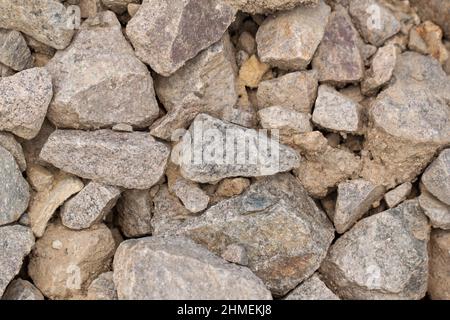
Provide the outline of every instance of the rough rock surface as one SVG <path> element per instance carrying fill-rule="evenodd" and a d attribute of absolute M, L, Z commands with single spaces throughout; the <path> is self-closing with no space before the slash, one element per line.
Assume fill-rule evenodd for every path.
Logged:
<path fill-rule="evenodd" d="M 118 219 L 118 223 L 122 232 L 128 237 L 139 237 L 152 234 L 152 229 L 151 222 L 153 207 L 152 199 L 149 190 L 125 190 L 122 194 L 117 204 Z"/>
<path fill-rule="evenodd" d="M 264 20 L 257 33 L 256 38 L 258 49 L 258 54 L 262 62 L 266 63 L 272 66 L 287 70 L 304 70 L 310 63 L 316 50 L 324 35 L 326 25 L 331 11 L 330 7 L 320 0 L 318 5 L 313 7 L 300 7 L 271 16 Z"/>
<path fill-rule="evenodd" d="M 40 158 L 65 171 L 87 179 L 91 179 L 101 183 L 133 189 L 148 189 L 158 182 L 163 175 L 170 150 L 165 144 L 158 142 L 147 133 L 135 132 L 131 133 L 115 132 L 108 130 L 102 130 L 91 132 L 86 132 L 75 130 L 57 130 L 51 135 L 40 153 Z"/>
<path fill-rule="evenodd" d="M 367 72 L 363 81 L 361 85 L 361 90 L 363 94 L 371 94 L 389 82 L 391 78 L 396 64 L 397 54 L 397 48 L 393 45 L 386 45 L 386 46 L 379 48 L 377 52 L 373 58 L 371 65 L 371 69 Z"/>
<path fill-rule="evenodd" d="M 44 300 L 42 293 L 31 283 L 29 281 L 20 279 L 16 279 L 11 282 L 3 295 L 2 300 Z"/>
<path fill-rule="evenodd" d="M 77 230 L 86 229 L 90 227 L 94 224 L 100 222 L 115 205 L 121 193 L 121 190 L 115 187 L 95 182 L 91 182 L 86 186 L 76 195 L 65 203 L 61 209 L 60 213 L 62 224 L 70 229 Z"/>
<path fill-rule="evenodd" d="M 262 80 L 265 74 L 270 70 L 270 66 L 268 64 L 260 62 L 256 55 L 253 55 L 242 64 L 239 71 L 239 79 L 242 84 L 247 87 L 252 88 L 257 88 Z"/>
<path fill-rule="evenodd" d="M 225 250 L 223 252 L 221 256 L 221 257 L 227 261 L 240 265 L 247 266 L 248 264 L 248 258 L 246 250 L 242 245 L 234 244 L 230 244 L 232 245 L 227 246 Z"/>
<path fill-rule="evenodd" d="M 428 191 L 438 199 L 444 203 L 450 206 L 450 149 L 445 149 L 447 150 L 442 151 L 435 161 L 428 167 L 422 177 L 422 182 Z"/>
<path fill-rule="evenodd" d="M 288 171 L 299 166 L 300 156 L 291 148 L 280 144 L 274 139 L 270 138 L 264 133 L 259 134 L 255 129 L 248 129 L 216 119 L 205 114 L 197 116 L 191 127 L 180 143 L 178 160 L 182 175 L 187 179 L 202 183 L 216 182 L 224 178 L 241 176 L 246 177 L 265 176 Z M 247 139 L 249 145 L 244 144 Z M 267 152 L 269 147 L 272 153 Z M 213 144 L 208 140 L 213 139 Z"/>
<path fill-rule="evenodd" d="M 54 91 L 54 97 L 50 105 L 48 116 L 53 123 L 60 128 L 91 129 L 106 128 L 121 123 L 129 124 L 137 128 L 143 128 L 148 126 L 155 120 L 159 113 L 151 76 L 145 65 L 135 57 L 132 47 L 126 40 L 122 33 L 120 23 L 112 12 L 102 12 L 98 16 L 86 20 L 81 26 L 69 47 L 57 53 L 45 67 L 53 77 Z"/>
<path fill-rule="evenodd" d="M 114 283 L 113 278 L 113 272 L 109 271 L 111 272 L 106 272 L 98 276 L 91 284 L 88 289 L 87 298 L 89 300 L 117 300 L 117 294 Z"/>
<path fill-rule="evenodd" d="M 423 188 L 422 187 L 422 192 L 418 199 L 419 203 L 423 210 L 430 220 L 431 225 L 435 228 L 445 229 L 446 230 L 450 230 L 450 206 L 443 203 L 436 198 Z"/>
<path fill-rule="evenodd" d="M 148 300 L 159 299 L 188 300 L 192 299 L 199 300 L 205 299 L 230 300 L 266 300 L 271 299 L 270 293 L 258 278 L 246 268 L 230 264 L 219 258 L 201 246 L 183 237 L 150 237 L 137 240 L 129 240 L 122 243 L 119 247 L 114 259 L 114 281 L 116 285 L 119 299 Z M 158 281 L 153 280 L 157 277 Z"/>
<path fill-rule="evenodd" d="M 228 27 L 234 20 L 236 10 L 225 3 L 217 0 L 174 0 L 169 2 L 162 0 L 144 0 L 139 10 L 129 22 L 126 29 L 127 34 L 136 51 L 136 55 L 160 75 L 167 76 L 172 74 L 185 64 L 185 62 L 193 58 L 201 51 L 220 39 Z"/>
<path fill-rule="evenodd" d="M 333 221 L 337 232 L 341 234 L 345 233 L 348 230 L 369 211 L 373 204 L 381 200 L 384 194 L 384 187 L 375 185 L 368 181 L 361 179 L 357 179 L 355 180 L 351 180 L 347 182 L 340 183 L 338 187 L 338 193 Z"/>
<path fill-rule="evenodd" d="M 419 16 L 424 20 L 430 20 L 435 22 L 440 25 L 443 29 L 447 37 L 450 36 L 450 3 L 445 0 L 410 0 L 411 4 L 418 9 Z"/>
<path fill-rule="evenodd" d="M 405 200 L 409 195 L 412 189 L 412 184 L 409 182 L 402 184 L 394 189 L 385 194 L 384 198 L 389 208 L 392 208 L 396 206 Z"/>
<path fill-rule="evenodd" d="M 27 139 L 32 139 L 37 135 L 44 121 L 49 104 L 53 95 L 51 78 L 48 72 L 42 68 L 33 68 L 18 73 L 9 77 L 0 78 L 0 130 L 4 130 L 9 131 L 20 137 Z"/>
<path fill-rule="evenodd" d="M 30 252 L 34 244 L 34 239 L 32 231 L 26 227 L 18 225 L 12 225 L 10 226 L 6 226 L 0 227 L 0 248 L 3 248 L 0 251 L 0 296 L 2 296 L 6 288 L 10 282 L 19 272 L 22 266 L 23 260 Z"/>
<path fill-rule="evenodd" d="M 431 234 L 429 254 L 430 254 L 430 266 L 428 284 L 428 289 L 431 299 L 436 300 L 450 300 L 450 231 L 434 230 Z"/>
<path fill-rule="evenodd" d="M 23 149 L 20 143 L 16 140 L 12 134 L 4 132 L 0 132 L 0 146 L 7 150 L 14 157 L 16 162 L 20 168 L 22 172 L 26 170 L 27 169 L 27 165 L 24 154 Z"/>
<path fill-rule="evenodd" d="M 290 293 L 284 300 L 340 300 L 323 282 L 320 278 L 316 272 L 315 274 L 305 281 Z"/>
<path fill-rule="evenodd" d="M 0 146 L 0 226 L 17 221 L 27 208 L 30 198 L 29 187 L 12 155 L 7 150 Z"/>
<path fill-rule="evenodd" d="M 319 266 L 334 236 L 334 230 L 326 216 L 315 204 L 295 178 L 287 173 L 269 178 L 265 178 L 252 185 L 244 194 L 221 202 L 199 217 L 190 219 L 181 226 L 176 233 L 186 235 L 219 255 L 231 244 L 240 244 L 246 249 L 248 257 L 248 266 L 266 285 L 275 295 L 282 296 L 312 274 Z"/>
<path fill-rule="evenodd" d="M 24 38 L 20 32 L 13 30 L 6 30 L 0 29 L 0 62 L 16 71 L 21 71 L 27 68 L 32 64 L 32 60 L 31 53 Z"/>
<path fill-rule="evenodd" d="M 76 18 L 73 13 L 65 8 L 61 1 L 51 0 L 35 0 L 31 1 L 15 0 L 2 0 L 0 3 L 0 28 L 17 30 L 30 36 L 41 42 L 58 49 L 64 49 L 70 42 L 74 33 Z"/>
<path fill-rule="evenodd" d="M 339 85 L 358 82 L 363 78 L 364 70 L 364 63 L 359 48 L 360 37 L 357 31 L 353 25 L 347 11 L 341 7 L 337 7 L 339 8 L 330 15 L 328 23 L 326 27 L 324 36 L 318 48 L 312 63 L 313 69 L 317 70 L 320 82 Z"/>
<path fill-rule="evenodd" d="M 423 299 L 427 290 L 428 264 L 427 245 L 429 238 L 430 228 L 426 218 L 416 201 L 408 201 L 396 208 L 373 215 L 358 222 L 355 226 L 336 241 L 331 248 L 320 269 L 324 282 L 340 297 L 344 299 Z"/>
<path fill-rule="evenodd" d="M 275 106 L 279 106 L 288 107 L 300 112 L 310 113 L 315 100 L 317 96 L 318 80 L 316 71 L 305 71 L 303 72 L 293 72 L 271 80 L 262 81 L 259 85 L 257 93 L 257 100 L 259 109 Z"/>
<path fill-rule="evenodd" d="M 260 0 L 256 1 L 248 0 L 223 0 L 229 3 L 244 12 L 255 14 L 271 13 L 275 11 L 284 10 L 288 10 L 292 9 L 298 5 L 313 5 L 317 3 L 317 0 Z"/>
<path fill-rule="evenodd" d="M 105 225 L 101 224 L 95 226 L 90 229 L 78 231 L 74 231 L 66 228 L 58 223 L 49 225 L 43 237 L 38 240 L 35 247 L 32 252 L 28 269 L 29 274 L 35 284 L 46 297 L 53 299 L 62 299 L 79 298 L 86 293 L 86 291 L 93 280 L 102 273 L 109 270 L 111 261 L 115 250 L 115 243 L 110 230 Z"/>

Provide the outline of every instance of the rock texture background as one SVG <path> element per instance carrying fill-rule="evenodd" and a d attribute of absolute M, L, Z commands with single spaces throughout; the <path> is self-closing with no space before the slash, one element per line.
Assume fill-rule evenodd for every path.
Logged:
<path fill-rule="evenodd" d="M 450 299 L 450 4 L 448 0 L 81 0 L 0 0 L 0 299 L 9 300 L 76 299 L 87 300 L 158 299 L 340 300 L 351 299 Z"/>

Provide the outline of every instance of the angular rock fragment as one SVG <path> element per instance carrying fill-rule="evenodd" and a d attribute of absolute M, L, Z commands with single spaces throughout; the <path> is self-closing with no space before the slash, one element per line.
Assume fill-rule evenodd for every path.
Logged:
<path fill-rule="evenodd" d="M 305 70 L 311 61 L 316 50 L 324 35 L 326 25 L 331 11 L 330 7 L 320 0 L 317 6 L 311 7 L 298 7 L 292 10 L 283 12 L 269 17 L 265 20 L 258 30 L 256 37 L 258 52 L 261 61 L 275 67 L 286 70 Z"/>
<path fill-rule="evenodd" d="M 360 132 L 362 128 L 362 107 L 351 99 L 343 95 L 330 86 L 325 85 L 321 85 L 318 91 L 318 95 L 312 117 L 312 121 L 321 127 L 335 132 L 354 133 Z"/>
<path fill-rule="evenodd" d="M 353 24 L 346 10 L 339 6 L 338 9 L 331 14 L 328 23 L 326 27 L 324 36 L 318 48 L 312 63 L 314 70 L 317 70 L 320 82 L 323 82 L 340 86 L 345 84 L 358 82 L 363 78 L 364 70 L 364 63 L 359 48 L 360 37 Z"/>
<path fill-rule="evenodd" d="M 241 178 L 234 178 L 232 179 L 226 179 L 222 180 L 218 186 L 216 191 L 216 195 L 220 197 L 230 197 L 234 196 L 239 195 L 247 188 L 250 186 L 250 181 L 249 179 Z"/>
<path fill-rule="evenodd" d="M 44 68 L 33 68 L 21 72 L 9 77 L 0 78 L 0 130 L 10 131 L 16 135 L 25 139 L 32 139 L 37 135 L 44 121 L 49 104 L 52 98 L 52 82 L 49 74 Z"/>
<path fill-rule="evenodd" d="M 147 300 L 159 299 L 188 300 L 192 299 L 199 300 L 205 299 L 230 300 L 267 300 L 271 299 L 270 293 L 264 286 L 261 280 L 246 268 L 230 264 L 219 258 L 201 246 L 184 237 L 150 237 L 137 240 L 127 240 L 120 245 L 114 258 L 114 281 L 117 287 L 118 299 Z"/>
<path fill-rule="evenodd" d="M 118 14 L 121 14 L 127 11 L 127 6 L 130 4 L 135 3 L 139 3 L 142 1 L 136 0 L 101 0 L 102 4 L 108 9 Z"/>
<path fill-rule="evenodd" d="M 399 32 L 401 28 L 401 24 L 390 10 L 381 4 L 381 2 L 377 0 L 350 0 L 349 12 L 352 17 L 355 24 L 366 42 L 376 46 L 381 46 L 386 40 Z"/>
<path fill-rule="evenodd" d="M 334 215 L 332 219 L 334 223 L 337 232 L 341 234 L 345 233 L 348 230 L 369 211 L 373 204 L 381 200 L 384 194 L 385 189 L 381 186 L 377 186 L 369 182 L 362 179 L 358 179 L 338 184 L 338 193 Z"/>
<path fill-rule="evenodd" d="M 449 53 L 446 48 L 442 41 L 443 33 L 439 26 L 430 21 L 425 21 L 425 22 L 411 30 L 410 34 L 410 38 L 409 47 L 414 50 L 423 54 L 429 54 L 436 59 L 443 65 L 448 58 L 449 60 Z"/>
<path fill-rule="evenodd" d="M 5 0 L 0 2 L 0 28 L 17 30 L 30 36 L 41 42 L 60 50 L 68 46 L 73 36 L 77 21 L 76 10 L 66 9 L 64 5 L 60 1 L 54 0 L 36 0 L 32 1 L 14 0 Z"/>
<path fill-rule="evenodd" d="M 319 277 L 317 273 L 316 273 L 305 281 L 290 293 L 284 300 L 340 300 L 322 281 Z"/>
<path fill-rule="evenodd" d="M 28 268 L 28 272 L 33 281 L 45 296 L 51 299 L 64 299 L 79 298 L 85 294 L 92 281 L 97 278 L 100 274 L 109 270 L 111 261 L 115 250 L 115 244 L 110 230 L 104 224 L 99 224 L 87 230 L 75 231 L 66 228 L 60 224 L 50 224 L 43 237 L 37 241 L 30 257 L 30 262 Z"/>
<path fill-rule="evenodd" d="M 81 18 L 91 18 L 97 15 L 103 9 L 102 0 L 79 0 L 79 4 L 78 5 L 80 9 L 80 12 Z"/>
<path fill-rule="evenodd" d="M 450 231 L 437 230 L 433 230 L 431 234 L 430 247 L 429 251 L 430 255 L 429 277 L 428 282 L 428 292 L 432 300 L 450 300 Z"/>
<path fill-rule="evenodd" d="M 20 32 L 13 30 L 6 30 L 0 29 L 0 63 L 1 63 L 17 71 L 21 71 L 31 66 L 32 60 L 31 53 L 24 38 Z"/>
<path fill-rule="evenodd" d="M 0 251 L 0 296 L 2 296 L 7 286 L 10 282 L 19 272 L 22 266 L 23 260 L 30 252 L 34 244 L 34 239 L 32 231 L 26 227 L 17 225 L 0 227 L 0 248 L 3 248 Z"/>
<path fill-rule="evenodd" d="M 379 48 L 372 61 L 370 71 L 366 73 L 366 75 L 361 85 L 361 90 L 363 94 L 369 95 L 376 92 L 379 88 L 388 83 L 391 78 L 396 64 L 397 52 L 398 49 L 393 45 L 386 45 L 386 46 Z"/>
<path fill-rule="evenodd" d="M 0 63 L 0 78 L 3 77 L 7 77 L 13 75 L 15 73 L 14 70 Z"/>
<path fill-rule="evenodd" d="M 450 36 L 450 3 L 445 0 L 410 0 L 412 6 L 418 9 L 418 13 L 422 20 L 423 21 L 430 20 L 440 25 L 444 31 L 447 37 Z"/>
<path fill-rule="evenodd" d="M 232 244 L 228 246 L 227 247 L 222 254 L 221 257 L 227 261 L 240 265 L 247 266 L 248 264 L 248 258 L 246 250 L 243 246 L 235 244 Z"/>
<path fill-rule="evenodd" d="M 40 165 L 33 164 L 27 168 L 27 178 L 31 186 L 34 190 L 39 192 L 42 191 L 51 189 L 54 181 L 54 177 L 53 173 L 48 170 Z"/>
<path fill-rule="evenodd" d="M 60 213 L 62 225 L 74 230 L 80 230 L 89 228 L 94 224 L 100 222 L 115 205 L 121 193 L 121 190 L 115 187 L 95 182 L 91 182 L 81 190 L 81 191 L 62 206 Z"/>
<path fill-rule="evenodd" d="M 263 77 L 270 69 L 270 66 L 264 63 L 260 62 L 256 55 L 253 55 L 241 65 L 239 72 L 239 78 L 242 84 L 247 87 L 252 88 L 257 88 Z"/>
<path fill-rule="evenodd" d="M 274 139 L 267 136 L 264 132 L 259 133 L 255 130 L 245 128 L 219 120 L 205 114 L 197 116 L 191 127 L 180 143 L 179 163 L 182 175 L 187 179 L 202 183 L 216 182 L 224 178 L 241 176 L 246 177 L 265 176 L 288 171 L 298 166 L 301 158 L 296 151 L 289 147 L 280 144 Z"/>
<path fill-rule="evenodd" d="M 236 10 L 227 4 L 217 0 L 174 0 L 169 2 L 161 0 L 144 0 L 140 8 L 127 25 L 126 32 L 136 51 L 137 56 L 159 74 L 165 76 L 171 75 L 201 51 L 220 39 L 230 24 L 234 21 Z M 160 27 L 164 25 L 164 31 Z"/>
<path fill-rule="evenodd" d="M 169 147 L 162 143 L 158 142 L 148 134 L 139 132 L 128 133 L 103 130 L 88 132 L 73 130 L 57 130 L 51 135 L 41 151 L 40 158 L 65 171 L 81 177 L 114 186 L 120 186 L 131 189 L 148 189 L 158 182 L 163 175 L 170 152 Z"/>
<path fill-rule="evenodd" d="M 247 31 L 243 31 L 239 37 L 238 41 L 237 48 L 240 49 L 244 50 L 247 54 L 252 55 L 256 53 L 256 41 L 254 37 L 250 32 Z"/>
<path fill-rule="evenodd" d="M 275 11 L 286 10 L 292 9 L 298 5 L 307 5 L 316 4 L 319 0 L 265 0 L 261 1 L 243 0 L 223 0 L 228 3 L 229 3 L 244 12 L 247 12 L 253 14 L 264 14 L 271 13 Z"/>
<path fill-rule="evenodd" d="M 68 198 L 82 190 L 84 185 L 82 181 L 76 177 L 67 174 L 61 171 L 55 178 L 50 188 L 43 189 L 33 196 L 28 213 L 30 218 L 31 227 L 36 237 L 40 237 L 43 235 L 49 221 L 55 212 Z"/>
<path fill-rule="evenodd" d="M 17 221 L 27 208 L 29 203 L 30 196 L 28 183 L 26 181 L 23 177 L 21 172 L 13 156 L 7 150 L 0 146 L 0 226 Z"/>
<path fill-rule="evenodd" d="M 248 266 L 266 285 L 276 296 L 282 296 L 312 274 L 319 266 L 334 236 L 334 230 L 326 216 L 315 204 L 295 178 L 289 174 L 284 174 L 262 179 L 251 186 L 244 194 L 221 202 L 200 216 L 189 220 L 179 227 L 176 233 L 186 235 L 220 256 L 230 244 L 238 244 L 246 248 L 248 259 Z"/>
<path fill-rule="evenodd" d="M 430 193 L 445 204 L 450 205 L 450 149 L 446 149 L 442 151 L 435 161 L 428 167 L 423 175 L 421 180 L 423 184 Z M 450 121 L 450 119 L 446 120 Z"/>
<path fill-rule="evenodd" d="M 22 147 L 20 143 L 16 140 L 12 134 L 4 132 L 0 132 L 0 146 L 4 148 L 6 150 L 11 153 L 19 167 L 22 172 L 26 170 L 27 166 L 27 165 Z"/>
<path fill-rule="evenodd" d="M 2 300 L 44 300 L 44 296 L 42 294 L 33 284 L 26 280 L 18 279 L 12 281 L 8 287 L 3 295 Z"/>
<path fill-rule="evenodd" d="M 126 40 L 122 33 L 120 23 L 112 12 L 107 11 L 85 21 L 78 32 L 70 46 L 64 50 L 58 52 L 46 66 L 53 79 L 54 89 L 54 97 L 50 105 L 48 117 L 58 128 L 90 129 L 109 128 L 116 124 L 125 123 L 137 128 L 143 128 L 148 126 L 157 118 L 159 111 L 153 86 L 153 81 L 145 65 L 135 57 L 132 47 Z"/>
<path fill-rule="evenodd" d="M 408 201 L 397 207 L 371 216 L 360 221 L 349 231 L 339 238 L 331 248 L 320 269 L 324 281 L 337 295 L 343 299 L 421 299 L 425 296 L 427 289 L 428 265 L 427 245 L 429 238 L 430 228 L 426 218 L 416 201 Z"/>
<path fill-rule="evenodd" d="M 389 208 L 392 208 L 396 206 L 405 200 L 409 195 L 412 189 L 412 184 L 409 182 L 407 182 L 386 193 L 384 197 L 385 201 Z"/>
<path fill-rule="evenodd" d="M 106 272 L 99 275 L 91 284 L 88 289 L 87 298 L 89 300 L 117 300 L 117 294 L 113 280 L 113 272 L 109 271 L 111 272 Z"/>
<path fill-rule="evenodd" d="M 259 84 L 257 95 L 258 106 L 260 109 L 268 107 L 277 106 L 289 107 L 298 112 L 310 113 L 315 100 L 317 96 L 318 80 L 317 73 L 314 71 L 305 71 L 303 72 L 293 72 L 277 78 L 275 79 L 263 81 Z"/>
<path fill-rule="evenodd" d="M 418 199 L 419 203 L 423 210 L 430 220 L 431 225 L 435 228 L 445 229 L 446 230 L 450 230 L 450 206 L 443 203 L 437 199 L 422 187 L 422 192 Z"/>
<path fill-rule="evenodd" d="M 118 225 L 125 236 L 130 238 L 135 237 L 140 237 L 152 234 L 152 227 L 151 223 L 153 202 L 149 190 L 127 190 L 123 192 L 117 204 L 118 220 Z"/>

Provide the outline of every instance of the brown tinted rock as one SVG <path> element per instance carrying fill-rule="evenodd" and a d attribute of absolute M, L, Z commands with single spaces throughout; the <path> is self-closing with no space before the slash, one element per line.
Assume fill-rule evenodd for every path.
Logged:
<path fill-rule="evenodd" d="M 57 130 L 51 135 L 41 151 L 40 158 L 63 170 L 87 179 L 91 179 L 106 184 L 128 188 L 147 189 L 156 184 L 163 175 L 170 151 L 168 146 L 157 141 L 147 133 L 135 132 L 131 133 L 117 132 L 109 130 L 102 130 L 91 132 L 86 132 L 75 130 Z"/>
<path fill-rule="evenodd" d="M 230 197 L 234 196 L 239 195 L 247 188 L 250 186 L 250 181 L 249 179 L 241 178 L 234 178 L 232 179 L 226 179 L 222 180 L 218 186 L 216 191 L 216 195 L 220 197 Z"/>
<path fill-rule="evenodd" d="M 418 199 L 419 203 L 423 210 L 430 220 L 431 225 L 435 228 L 445 229 L 446 230 L 450 230 L 450 206 L 443 203 L 436 198 L 423 188 L 422 187 L 422 192 Z"/>
<path fill-rule="evenodd" d="M 430 252 L 430 261 L 428 285 L 428 292 L 432 300 L 450 300 L 450 231 L 434 230 L 431 234 L 429 254 Z"/>
<path fill-rule="evenodd" d="M 339 6 L 338 10 L 333 12 L 330 16 L 323 39 L 320 44 L 313 60 L 313 69 L 317 70 L 319 77 L 319 81 L 339 85 L 343 85 L 350 83 L 358 82 L 363 78 L 364 68 L 363 60 L 358 46 L 360 40 L 359 35 L 352 23 L 347 11 L 343 8 Z"/>
<path fill-rule="evenodd" d="M 0 226 L 17 221 L 27 208 L 30 198 L 29 187 L 12 155 L 7 150 L 0 146 Z"/>
<path fill-rule="evenodd" d="M 411 192 L 412 188 L 412 184 L 409 182 L 407 182 L 386 193 L 384 197 L 385 201 L 389 208 L 392 208 L 396 206 L 402 202 L 408 197 Z"/>
<path fill-rule="evenodd" d="M 267 287 L 277 296 L 284 295 L 313 273 L 319 266 L 334 236 L 334 230 L 326 216 L 315 204 L 295 178 L 288 174 L 283 174 L 272 177 L 262 179 L 254 184 L 245 192 L 241 195 L 221 202 L 199 217 L 190 219 L 178 229 L 177 233 L 188 236 L 198 243 L 205 245 L 208 249 L 219 255 L 231 244 L 238 244 L 243 246 L 247 252 L 249 268 L 259 277 L 263 280 Z"/>
<path fill-rule="evenodd" d="M 427 245 L 429 238 L 430 229 L 427 220 L 416 201 L 408 201 L 396 208 L 371 216 L 360 221 L 349 231 L 339 238 L 331 248 L 320 269 L 324 281 L 336 294 L 345 299 L 421 299 L 425 296 L 427 289 L 428 265 Z"/>
<path fill-rule="evenodd" d="M 265 129 L 275 129 L 280 130 L 280 134 L 283 136 L 290 137 L 295 134 L 303 133 L 312 131 L 312 126 L 310 121 L 311 117 L 310 114 L 297 112 L 290 108 L 277 106 L 261 109 L 258 113 L 261 127 Z"/>
<path fill-rule="evenodd" d="M 419 16 L 424 20 L 430 20 L 440 25 L 448 38 L 450 35 L 450 3 L 445 0 L 411 0 L 411 5 L 417 8 Z"/>
<path fill-rule="evenodd" d="M 284 300 L 340 300 L 322 281 L 319 277 L 317 273 L 316 273 L 305 281 L 290 293 Z"/>
<path fill-rule="evenodd" d="M 21 142 L 27 164 L 28 166 L 35 165 L 39 165 L 47 168 L 51 167 L 48 162 L 40 159 L 39 156 L 42 148 L 47 141 L 49 137 L 56 129 L 47 119 L 45 119 L 37 136 L 32 139 L 28 140 L 22 140 Z"/>
<path fill-rule="evenodd" d="M 276 14 L 265 19 L 263 23 L 258 30 L 256 37 L 258 48 L 258 54 L 262 62 L 286 70 L 303 70 L 307 68 L 316 50 L 324 35 L 325 28 L 331 9 L 321 0 L 318 5 L 313 7 L 298 7 L 292 10 Z"/>
<path fill-rule="evenodd" d="M 34 238 L 31 229 L 18 225 L 11 225 L 9 226 L 0 227 L 0 246 L 3 250 L 0 250 L 0 296 L 2 296 L 7 286 L 10 282 L 19 272 L 23 264 L 23 260 L 30 252 L 34 244 Z"/>
<path fill-rule="evenodd" d="M 174 0 L 169 2 L 161 0 L 144 0 L 139 10 L 129 22 L 126 29 L 127 34 L 136 51 L 137 56 L 159 74 L 165 76 L 171 75 L 201 51 L 220 39 L 230 24 L 234 21 L 235 9 L 225 3 L 215 0 Z M 163 24 L 164 30 L 160 29 Z"/>
<path fill-rule="evenodd" d="M 127 190 L 123 192 L 117 204 L 118 222 L 121 230 L 126 237 L 139 237 L 152 234 L 152 228 L 151 221 L 153 208 L 152 198 L 149 190 Z"/>
<path fill-rule="evenodd" d="M 239 72 L 239 78 L 242 84 L 247 87 L 252 88 L 257 88 L 263 77 L 270 68 L 269 64 L 261 63 L 256 55 L 253 55 L 241 65 Z"/>
<path fill-rule="evenodd" d="M 142 300 L 167 299 L 180 300 L 193 299 L 197 300 L 210 299 L 239 300 L 243 299 L 254 300 L 266 300 L 271 299 L 270 293 L 264 286 L 261 280 L 246 268 L 227 263 L 201 246 L 184 237 L 149 237 L 136 240 L 127 240 L 120 245 L 114 258 L 114 281 L 116 285 L 119 299 Z M 156 276 L 159 281 L 154 281 Z"/>
<path fill-rule="evenodd" d="M 152 78 L 145 65 L 136 58 L 132 48 L 123 35 L 121 29 L 121 25 L 113 13 L 108 11 L 87 20 L 83 23 L 70 46 L 64 50 L 57 52 L 53 59 L 45 66 L 52 76 L 54 87 L 54 97 L 49 109 L 48 117 L 59 128 L 89 129 L 108 128 L 116 124 L 123 123 L 139 128 L 147 127 L 158 117 L 159 109 L 155 97 Z"/>
<path fill-rule="evenodd" d="M 450 205 L 450 149 L 446 149 L 441 152 L 437 159 L 429 166 L 423 175 L 421 180 L 424 185 L 429 192 L 445 204 Z"/>
<path fill-rule="evenodd" d="M 37 0 L 33 1 L 13 0 L 0 1 L 0 28 L 13 29 L 29 35 L 37 40 L 57 49 L 64 49 L 70 42 L 74 33 L 74 26 L 73 22 L 76 21 L 76 16 L 73 15 L 71 11 L 66 9 L 60 1 L 52 0 Z"/>
<path fill-rule="evenodd" d="M 0 146 L 4 148 L 6 150 L 11 153 L 19 167 L 22 172 L 26 170 L 27 169 L 27 165 L 21 144 L 16 140 L 12 134 L 4 132 L 0 132 Z"/>
<path fill-rule="evenodd" d="M 449 53 L 446 48 L 442 41 L 443 33 L 439 26 L 430 21 L 426 21 L 414 29 L 415 32 L 411 31 L 410 40 L 418 35 L 422 39 L 425 44 L 426 48 L 425 52 L 420 52 L 425 54 L 429 54 L 436 59 L 442 64 L 449 58 Z M 420 43 L 420 41 L 416 40 Z M 422 49 L 422 47 L 419 48 Z"/>
<path fill-rule="evenodd" d="M 54 181 L 54 177 L 53 173 L 48 170 L 40 165 L 33 164 L 27 168 L 27 178 L 32 188 L 36 191 L 42 191 L 51 189 Z"/>
<path fill-rule="evenodd" d="M 14 70 L 0 63 L 0 77 L 7 77 L 13 75 L 15 73 Z"/>
<path fill-rule="evenodd" d="M 27 139 L 32 139 L 37 135 L 45 118 L 46 112 L 52 97 L 52 82 L 49 74 L 44 68 L 33 68 L 18 73 L 9 77 L 0 78 L 0 113 L 0 130 L 9 131 L 20 137 Z"/>
<path fill-rule="evenodd" d="M 30 262 L 28 268 L 28 272 L 33 281 L 45 296 L 51 299 L 65 299 L 78 298 L 85 294 L 91 282 L 95 279 L 102 273 L 109 270 L 111 261 L 115 250 L 115 244 L 110 230 L 104 224 L 99 224 L 87 230 L 75 231 L 66 228 L 60 224 L 50 224 L 43 237 L 37 241 L 30 258 Z"/>
<path fill-rule="evenodd" d="M 89 228 L 94 224 L 100 222 L 115 205 L 121 193 L 121 190 L 115 187 L 110 186 L 95 182 L 91 182 L 80 191 L 80 192 L 65 203 L 62 207 L 60 213 L 62 224 L 67 227 L 74 230 L 80 230 Z"/>
<path fill-rule="evenodd" d="M 22 71 L 28 67 L 32 64 L 32 60 L 31 53 L 24 38 L 20 32 L 13 30 L 6 30 L 0 29 L 0 62 L 5 65 L 17 71 Z"/>
<path fill-rule="evenodd" d="M 274 106 L 290 107 L 296 111 L 310 113 L 315 100 L 317 96 L 318 79 L 316 71 L 306 71 L 302 72 L 297 72 L 289 73 L 283 76 L 270 80 L 262 81 L 259 85 L 257 94 L 258 108 L 264 108 Z"/>
<path fill-rule="evenodd" d="M 372 61 L 371 65 L 371 69 L 366 74 L 361 86 L 362 93 L 369 95 L 375 92 L 380 88 L 389 82 L 391 78 L 396 64 L 397 54 L 397 48 L 393 45 L 386 45 L 386 46 L 379 48 Z"/>
<path fill-rule="evenodd" d="M 113 11 L 118 14 L 122 14 L 122 13 L 126 12 L 128 4 L 138 3 L 142 1 L 136 0 L 101 0 L 102 4 L 108 9 Z"/>
<path fill-rule="evenodd" d="M 282 10 L 289 10 L 294 8 L 295 6 L 304 4 L 306 5 L 315 4 L 319 1 L 315 0 L 260 0 L 256 1 L 248 0 L 224 0 L 245 13 L 246 12 L 253 14 L 260 13 L 258 14 L 267 13 L 271 13 L 275 11 Z"/>
<path fill-rule="evenodd" d="M 248 264 L 248 258 L 246 250 L 243 246 L 235 244 L 232 244 L 228 246 L 227 247 L 222 254 L 221 257 L 227 261 L 240 265 L 247 266 Z"/>
<path fill-rule="evenodd" d="M 252 55 L 256 53 L 256 41 L 253 35 L 249 32 L 245 31 L 240 34 L 238 41 L 237 48 L 240 49 L 244 50 L 247 54 Z"/>
<path fill-rule="evenodd" d="M 117 294 L 113 280 L 113 272 L 105 272 L 107 273 L 100 274 L 91 284 L 88 289 L 87 298 L 89 300 L 117 300 Z"/>
<path fill-rule="evenodd" d="M 168 114 L 154 123 L 151 129 L 151 134 L 162 139 L 169 140 L 176 129 L 187 128 L 194 118 L 200 113 L 204 112 L 217 117 L 221 117 L 224 110 L 235 105 L 238 98 L 236 79 L 238 74 L 234 56 L 234 49 L 227 32 L 221 40 L 202 52 L 170 77 L 156 77 L 155 82 L 155 89 Z"/>
<path fill-rule="evenodd" d="M 6 290 L 1 300 L 44 300 L 44 296 L 42 294 L 33 284 L 26 280 L 18 279 L 12 281 Z"/>

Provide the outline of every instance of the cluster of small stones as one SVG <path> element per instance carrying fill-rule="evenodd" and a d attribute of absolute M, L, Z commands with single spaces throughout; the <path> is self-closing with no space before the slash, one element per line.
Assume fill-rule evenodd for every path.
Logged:
<path fill-rule="evenodd" d="M 0 298 L 11 300 L 76 299 L 279 299 L 294 300 L 327 299 L 450 299 L 450 6 L 448 0 L 169 0 L 0 0 Z M 215 149 L 233 155 L 235 145 L 220 138 L 191 144 L 197 127 L 247 140 L 249 151 L 238 147 L 247 160 L 256 156 L 257 163 L 222 162 L 220 157 L 198 162 L 188 161 L 194 153 L 205 156 Z M 277 149 L 276 158 L 255 141 Z"/>

